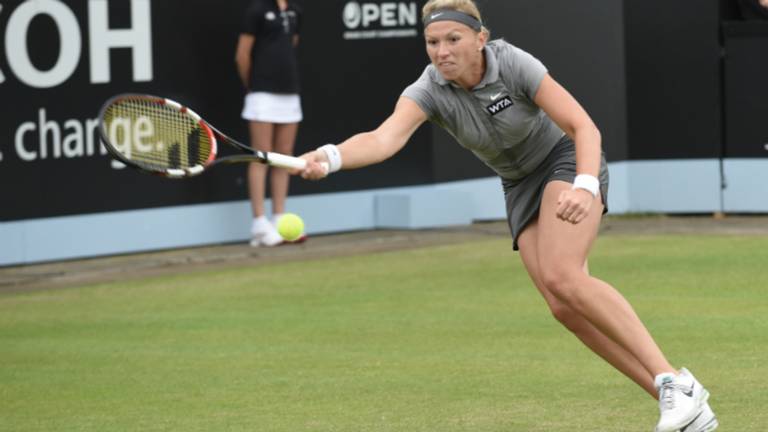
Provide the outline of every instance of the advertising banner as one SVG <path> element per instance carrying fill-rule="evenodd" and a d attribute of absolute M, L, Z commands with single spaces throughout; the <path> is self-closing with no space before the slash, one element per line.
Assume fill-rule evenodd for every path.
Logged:
<path fill-rule="evenodd" d="M 96 118 L 101 104 L 112 95 L 125 92 L 147 93 L 171 98 L 191 107 L 217 128 L 239 140 L 248 142 L 247 125 L 240 117 L 244 92 L 236 73 L 234 53 L 248 1 L 180 0 L 52 0 L 14 1 L 0 0 L 0 148 L 0 221 L 5 221 L 246 199 L 245 166 L 224 166 L 191 180 L 173 181 L 137 173 L 112 160 L 99 143 Z M 423 2 L 298 1 L 305 11 L 299 54 L 304 116 L 296 146 L 297 154 L 377 126 L 391 111 L 402 89 L 417 77 L 428 61 L 423 51 L 419 13 Z M 389 162 L 370 170 L 342 174 L 330 181 L 316 184 L 294 179 L 291 194 L 306 194 L 332 190 L 347 190 L 426 182 L 431 179 L 429 135 L 426 129 L 417 134 L 408 149 Z"/>

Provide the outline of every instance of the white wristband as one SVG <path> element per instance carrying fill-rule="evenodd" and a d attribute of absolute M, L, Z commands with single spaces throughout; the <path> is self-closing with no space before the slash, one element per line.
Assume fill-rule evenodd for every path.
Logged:
<path fill-rule="evenodd" d="M 596 198 L 600 192 L 600 184 L 599 179 L 591 175 L 585 174 L 580 174 L 575 177 L 573 184 L 572 189 L 583 189 L 591 193 Z"/>
<path fill-rule="evenodd" d="M 328 144 L 321 146 L 316 150 L 321 151 L 326 155 L 329 163 L 329 168 L 328 173 L 332 173 L 340 170 L 342 166 L 342 162 L 341 155 L 336 145 L 332 144 Z"/>

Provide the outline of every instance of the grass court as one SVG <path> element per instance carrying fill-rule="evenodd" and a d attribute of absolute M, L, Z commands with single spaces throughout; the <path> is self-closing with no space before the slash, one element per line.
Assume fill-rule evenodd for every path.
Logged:
<path fill-rule="evenodd" d="M 196 272 L 44 291 L 0 294 L 0 431 L 404 431 L 408 432 L 499 431 L 596 431 L 649 432 L 657 422 L 657 405 L 645 393 L 591 353 L 553 319 L 526 274 L 507 238 L 398 251 Z M 724 431 L 764 431 L 768 425 L 768 237 L 740 235 L 605 235 L 598 240 L 590 260 L 591 273 L 612 283 L 629 299 L 674 365 L 688 367 L 712 393 L 711 404 Z"/>

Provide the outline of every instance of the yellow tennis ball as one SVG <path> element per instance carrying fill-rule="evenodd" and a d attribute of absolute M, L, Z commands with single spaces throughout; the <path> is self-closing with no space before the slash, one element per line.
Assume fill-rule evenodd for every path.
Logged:
<path fill-rule="evenodd" d="M 287 241 L 293 241 L 299 239 L 304 232 L 304 222 L 298 215 L 291 213 L 285 213 L 277 220 L 277 229 L 282 238 Z"/>

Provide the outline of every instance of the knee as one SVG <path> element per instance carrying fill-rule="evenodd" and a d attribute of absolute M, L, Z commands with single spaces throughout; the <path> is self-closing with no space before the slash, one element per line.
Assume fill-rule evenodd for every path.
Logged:
<path fill-rule="evenodd" d="M 576 306 L 578 299 L 578 293 L 580 285 L 578 280 L 583 276 L 578 269 L 569 269 L 553 266 L 542 271 L 542 281 L 548 291 L 552 294 L 566 306 L 572 309 Z"/>

